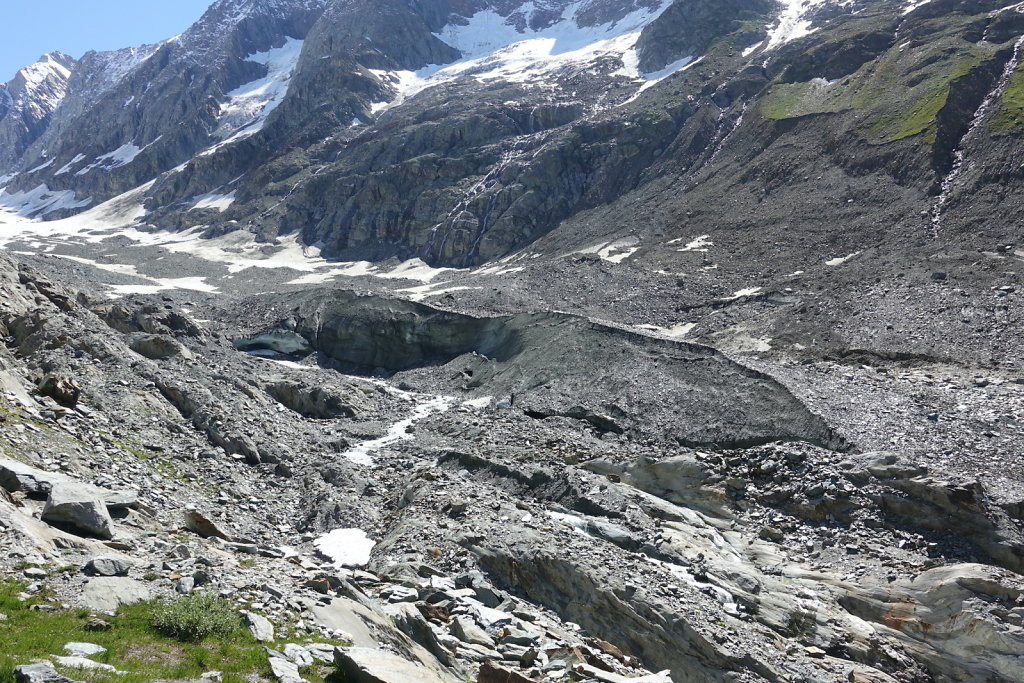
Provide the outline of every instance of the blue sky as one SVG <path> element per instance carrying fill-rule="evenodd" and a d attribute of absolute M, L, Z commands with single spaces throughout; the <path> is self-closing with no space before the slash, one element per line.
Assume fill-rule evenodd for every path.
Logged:
<path fill-rule="evenodd" d="M 0 42 L 0 82 L 6 82 L 23 66 L 35 62 L 41 54 L 59 50 L 77 58 L 89 50 L 108 50 L 161 41 L 180 33 L 200 17 L 213 0 L 20 0 L 3 4 L 3 36 Z"/>

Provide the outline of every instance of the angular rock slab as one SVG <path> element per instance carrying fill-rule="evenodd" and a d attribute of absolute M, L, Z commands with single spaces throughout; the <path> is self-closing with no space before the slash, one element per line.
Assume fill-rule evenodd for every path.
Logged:
<path fill-rule="evenodd" d="M 98 577 L 92 579 L 85 585 L 81 598 L 83 604 L 93 610 L 106 613 L 114 612 L 118 607 L 151 599 L 152 595 L 147 585 L 133 579 L 121 577 Z"/>
<path fill-rule="evenodd" d="M 272 656 L 269 660 L 270 667 L 275 678 L 282 683 L 301 683 L 303 680 L 300 675 L 298 667 L 295 663 L 281 658 Z"/>
<path fill-rule="evenodd" d="M 268 619 L 258 614 L 250 612 L 242 612 L 243 618 L 251 633 L 256 640 L 260 642 L 274 642 L 274 626 Z"/>
<path fill-rule="evenodd" d="M 230 541 L 229 535 L 219 528 L 216 523 L 199 511 L 193 508 L 188 508 L 183 513 L 184 524 L 185 528 L 205 538 L 215 537 Z"/>
<path fill-rule="evenodd" d="M 115 576 L 126 576 L 131 568 L 134 566 L 134 562 L 126 558 L 109 556 L 102 556 L 91 559 L 84 567 L 85 573 L 94 576 L 114 577 Z"/>
<path fill-rule="evenodd" d="M 68 678 L 58 673 L 49 662 L 18 666 L 15 669 L 15 680 L 19 683 L 78 683 L 77 681 Z"/>
<path fill-rule="evenodd" d="M 69 527 L 85 534 L 111 540 L 113 523 L 104 501 L 97 496 L 95 490 L 89 487 L 68 483 L 58 483 L 52 488 L 43 510 L 41 517 L 46 522 Z"/>
<path fill-rule="evenodd" d="M 335 663 L 345 680 L 354 683 L 408 683 L 414 681 L 418 683 L 446 683 L 445 680 L 436 675 L 428 669 L 382 649 L 355 647 L 351 648 L 336 648 L 335 653 Z"/>

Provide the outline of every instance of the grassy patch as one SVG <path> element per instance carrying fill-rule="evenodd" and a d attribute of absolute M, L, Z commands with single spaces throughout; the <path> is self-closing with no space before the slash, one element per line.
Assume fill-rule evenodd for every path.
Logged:
<path fill-rule="evenodd" d="M 1002 46 L 964 41 L 954 30 L 910 46 L 910 41 L 890 49 L 875 59 L 864 64 L 855 72 L 832 83 L 819 78 L 806 82 L 776 84 L 762 101 L 760 112 L 767 119 L 780 120 L 818 114 L 852 112 L 854 124 L 871 144 L 884 144 L 916 136 L 926 144 L 934 144 L 938 130 L 937 117 L 947 103 L 952 85 L 956 80 L 969 74 L 993 56 Z M 1016 101 L 1016 109 L 1007 113 L 1010 119 L 1024 119 L 1024 75 L 1021 75 L 1014 93 L 1008 92 L 1009 99 Z"/>
<path fill-rule="evenodd" d="M 774 86 L 764 100 L 761 106 L 762 115 L 770 119 L 779 120 L 815 114 L 834 113 L 850 107 L 850 103 L 842 101 L 848 98 L 846 89 L 841 85 L 832 85 L 822 79 L 817 79 L 809 82 L 782 84 Z"/>
<path fill-rule="evenodd" d="M 14 683 L 14 666 L 29 663 L 34 659 L 66 654 L 63 650 L 65 644 L 72 641 L 91 642 L 107 648 L 107 652 L 92 658 L 129 673 L 123 676 L 75 671 L 66 672 L 71 678 L 93 682 L 139 683 L 156 679 L 196 678 L 205 671 L 216 670 L 224 672 L 224 680 L 230 683 L 241 683 L 255 676 L 269 677 L 271 673 L 264 650 L 236 618 L 234 629 L 189 642 L 166 637 L 153 625 L 158 603 L 144 603 L 122 608 L 115 617 L 105 618 L 113 626 L 107 631 L 89 632 L 84 627 L 90 615 L 84 610 L 44 612 L 30 610 L 30 605 L 43 602 L 39 597 L 22 603 L 16 596 L 24 587 L 15 581 L 0 582 L 0 612 L 8 617 L 0 623 L 0 683 Z"/>
<path fill-rule="evenodd" d="M 1020 66 L 1012 75 L 1004 92 L 998 109 L 993 119 L 991 126 L 993 131 L 1005 133 L 1015 131 L 1024 125 L 1024 66 Z"/>

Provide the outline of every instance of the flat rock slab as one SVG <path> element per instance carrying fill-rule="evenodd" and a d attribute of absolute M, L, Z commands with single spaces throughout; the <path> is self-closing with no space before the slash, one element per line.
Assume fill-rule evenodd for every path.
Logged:
<path fill-rule="evenodd" d="M 127 605 L 151 599 L 152 593 L 147 585 L 133 579 L 121 577 L 97 577 L 92 579 L 85 585 L 80 601 L 89 608 L 99 612 L 112 612 L 122 605 Z"/>
<path fill-rule="evenodd" d="M 111 665 L 95 661 L 79 656 L 62 656 L 53 658 L 57 664 L 64 667 L 95 671 L 100 671 L 112 673 L 120 673 Z"/>
<path fill-rule="evenodd" d="M 11 492 L 23 491 L 28 495 L 46 495 L 52 486 L 53 481 L 67 479 L 62 475 L 46 472 L 10 459 L 0 458 L 0 487 Z"/>
<path fill-rule="evenodd" d="M 272 656 L 269 660 L 270 667 L 275 678 L 282 683 L 301 683 L 303 680 L 300 675 L 298 667 L 295 663 L 281 658 Z"/>
<path fill-rule="evenodd" d="M 375 648 L 378 644 L 378 639 L 374 634 L 371 626 L 377 624 L 382 618 L 362 605 L 345 598 L 336 598 L 328 605 L 317 605 L 312 609 L 316 622 L 331 629 L 348 634 L 353 644 L 360 647 Z M 390 626 L 389 621 L 385 626 Z"/>
<path fill-rule="evenodd" d="M 68 678 L 58 673 L 50 663 L 36 663 L 38 664 L 24 665 L 15 668 L 15 680 L 19 683 L 79 683 L 73 679 Z"/>
<path fill-rule="evenodd" d="M 87 657 L 108 651 L 105 648 L 97 644 L 81 642 L 70 642 L 64 645 L 65 650 L 69 655 L 81 657 Z"/>
<path fill-rule="evenodd" d="M 185 528 L 205 538 L 214 537 L 229 540 L 229 535 L 217 526 L 218 525 L 202 513 L 195 509 L 186 509 L 183 513 L 183 519 Z"/>
<path fill-rule="evenodd" d="M 41 498 L 47 496 L 54 486 L 61 484 L 71 484 L 93 492 L 95 496 L 104 501 L 108 510 L 116 510 L 138 507 L 138 497 L 135 491 L 113 491 L 80 482 L 63 473 L 46 471 L 8 458 L 0 457 L 0 488 L 11 492 L 22 491 L 27 495 Z"/>
<path fill-rule="evenodd" d="M 446 683 L 444 679 L 425 668 L 382 649 L 353 647 L 354 648 L 338 648 L 335 652 L 335 662 L 344 679 L 353 683 L 408 683 L 412 681 L 419 683 Z"/>

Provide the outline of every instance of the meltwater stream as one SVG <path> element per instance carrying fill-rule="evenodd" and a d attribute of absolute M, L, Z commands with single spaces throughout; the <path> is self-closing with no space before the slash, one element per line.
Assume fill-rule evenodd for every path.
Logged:
<path fill-rule="evenodd" d="M 423 394 L 401 390 L 381 380 L 349 375 L 344 376 L 351 380 L 371 383 L 381 387 L 388 393 L 414 404 L 411 414 L 405 418 L 392 424 L 384 435 L 378 438 L 362 442 L 343 452 L 341 456 L 356 464 L 372 467 L 375 463 L 372 454 L 389 445 L 404 440 L 409 440 L 414 437 L 406 430 L 414 424 L 434 414 L 447 411 L 459 401 L 454 397 L 439 395 Z M 268 361 L 294 369 L 317 369 L 316 367 L 303 365 L 266 356 L 258 352 L 250 352 L 250 354 Z"/>
<path fill-rule="evenodd" d="M 938 238 L 946 208 L 956 185 L 967 166 L 967 147 L 981 128 L 1002 98 L 1013 76 L 1021 62 L 1021 51 L 1024 46 L 1024 37 L 1020 37 L 1016 43 L 1012 54 L 995 86 L 989 93 L 975 112 L 967 131 L 960 141 L 954 153 L 953 164 L 942 183 L 940 193 L 931 211 L 931 230 L 933 238 Z"/>
<path fill-rule="evenodd" d="M 365 441 L 345 451 L 342 456 L 354 463 L 371 467 L 375 461 L 371 455 L 386 446 L 399 441 L 414 438 L 407 431 L 413 424 L 431 415 L 448 410 L 455 402 L 455 398 L 444 396 L 433 396 L 401 392 L 412 400 L 422 400 L 414 408 L 410 416 L 393 424 L 384 436 L 371 440 Z"/>

